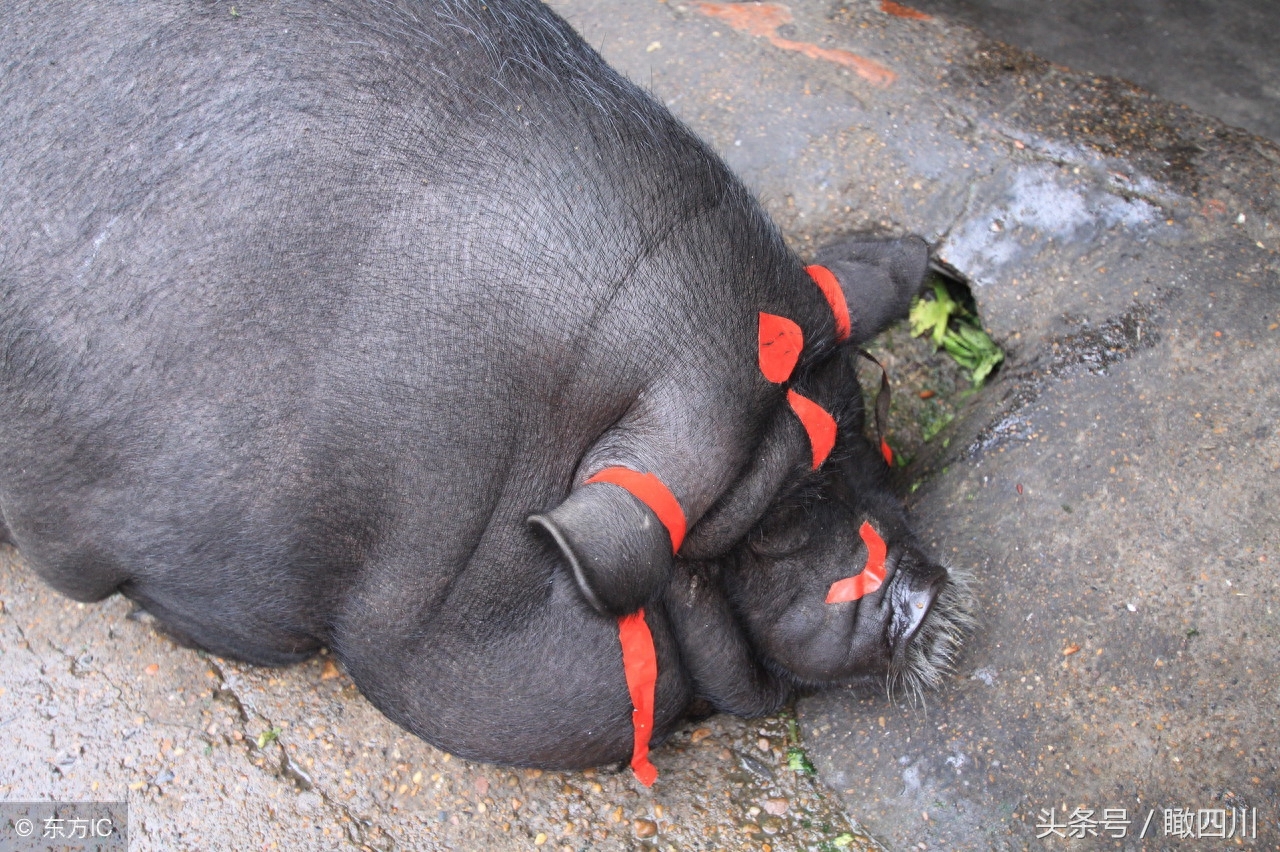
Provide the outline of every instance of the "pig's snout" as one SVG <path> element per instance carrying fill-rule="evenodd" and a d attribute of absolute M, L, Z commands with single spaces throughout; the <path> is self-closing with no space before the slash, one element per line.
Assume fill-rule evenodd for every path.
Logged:
<path fill-rule="evenodd" d="M 890 583 L 888 595 L 891 614 L 886 633 L 886 637 L 893 661 L 900 664 L 904 659 L 907 649 L 931 614 L 938 598 L 948 581 L 947 571 L 941 566 L 920 559 L 910 550 L 900 557 L 896 573 Z"/>

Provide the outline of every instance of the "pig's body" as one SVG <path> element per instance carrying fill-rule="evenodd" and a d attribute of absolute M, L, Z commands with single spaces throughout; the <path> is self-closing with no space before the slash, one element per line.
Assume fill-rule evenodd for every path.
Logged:
<path fill-rule="evenodd" d="M 363 691 L 389 716 L 425 738 L 461 755 L 508 763 L 579 767 L 630 754 L 632 707 L 621 667 L 614 600 L 644 601 L 659 660 L 655 732 L 661 738 L 696 695 L 732 712 L 767 712 L 785 698 L 794 682 L 748 626 L 754 602 L 733 583 L 741 542 L 771 504 L 847 467 L 857 482 L 876 483 L 861 437 L 856 382 L 838 350 L 831 308 L 741 185 L 667 113 L 612 72 L 545 6 L 514 2 L 240 4 L 172 3 L 6 7 L 0 32 L 0 127 L 0 508 L 9 537 L 50 584 L 82 601 L 123 591 L 195 645 L 258 663 L 287 664 L 331 645 Z M 614 487 L 581 483 L 609 465 L 657 473 L 689 519 L 689 554 L 595 598 L 568 552 L 526 520 L 578 495 Z M 757 359 L 759 313 L 787 316 L 804 329 L 805 351 L 789 385 L 836 410 L 846 431 L 824 473 L 805 475 L 808 437 L 785 404 L 785 386 L 762 378 Z M 912 245 L 868 261 L 841 277 L 861 341 L 904 307 L 921 271 Z M 858 571 L 834 565 L 808 586 Z"/>

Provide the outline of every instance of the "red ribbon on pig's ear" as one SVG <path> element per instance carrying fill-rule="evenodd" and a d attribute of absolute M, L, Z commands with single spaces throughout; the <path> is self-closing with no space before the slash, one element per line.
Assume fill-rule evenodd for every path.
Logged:
<path fill-rule="evenodd" d="M 806 271 L 822 292 L 832 310 L 835 326 L 837 342 L 844 342 L 851 336 L 851 321 L 846 298 L 840 285 L 834 274 L 826 266 L 816 265 L 806 266 Z"/>
<path fill-rule="evenodd" d="M 687 530 L 687 522 L 683 511 L 674 495 L 658 477 L 651 473 L 640 473 L 625 467 L 615 466 L 603 469 L 586 480 L 584 484 L 606 482 L 624 488 L 654 512 L 669 534 L 673 556 L 679 550 Z"/>
<path fill-rule="evenodd" d="M 667 581 L 674 555 L 684 538 L 687 522 L 678 500 L 656 475 L 612 466 L 597 473 L 573 491 L 559 506 L 543 515 L 530 516 L 528 522 L 545 530 L 559 547 L 588 603 L 601 614 L 620 616 L 637 611 Z"/>
<path fill-rule="evenodd" d="M 859 530 L 862 539 L 868 550 L 867 562 L 860 573 L 833 583 L 827 594 L 826 604 L 856 600 L 877 590 L 883 583 L 885 576 L 885 562 L 888 548 L 882 538 L 869 523 L 864 521 Z"/>

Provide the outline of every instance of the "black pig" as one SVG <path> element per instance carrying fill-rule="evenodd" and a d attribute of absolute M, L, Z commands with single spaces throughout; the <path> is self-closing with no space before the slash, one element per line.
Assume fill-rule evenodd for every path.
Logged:
<path fill-rule="evenodd" d="M 928 253 L 921 241 L 848 240 L 821 257 L 839 284 L 822 290 L 749 195 L 712 153 L 654 101 L 607 67 L 561 19 L 534 0 L 238 3 L 36 4 L 18 0 L 0 13 L 0 531 L 52 586 L 82 602 L 124 593 L 186 643 L 262 665 L 292 664 L 328 645 L 377 707 L 414 733 L 465 758 L 567 769 L 620 760 L 634 750 L 633 703 L 623 673 L 617 618 L 642 610 L 658 659 L 654 737 L 667 735 L 696 698 L 724 711 L 754 715 L 776 709 L 794 689 L 891 671 L 927 680 L 947 661 L 962 612 L 956 584 L 916 546 L 863 427 L 852 350 L 905 311 L 923 276 Z M 863 523 L 885 542 L 882 584 L 855 601 L 825 603 L 828 588 L 876 561 Z M 609 469 L 649 475 L 668 501 L 665 511 L 612 481 L 586 482 Z"/>

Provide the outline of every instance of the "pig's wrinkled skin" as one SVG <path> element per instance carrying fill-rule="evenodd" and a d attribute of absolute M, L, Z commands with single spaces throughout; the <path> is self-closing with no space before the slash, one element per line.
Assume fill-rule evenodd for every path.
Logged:
<path fill-rule="evenodd" d="M 951 637 L 915 628 L 922 613 L 950 625 L 947 575 L 918 551 L 866 438 L 850 345 L 837 346 L 831 308 L 759 207 L 712 153 L 651 99 L 609 69 L 562 21 L 538 2 L 300 2 L 172 3 L 7 3 L 0 17 L 0 531 L 53 587 L 83 602 L 123 592 L 183 640 L 213 652 L 271 666 L 299 661 L 328 645 L 375 705 L 414 733 L 465 758 L 568 769 L 621 760 L 632 752 L 631 711 L 614 616 L 644 604 L 659 659 L 655 741 L 671 731 L 695 698 L 742 715 L 773 711 L 797 688 L 881 674 L 912 651 L 924 667 L 943 661 Z M 924 243 L 848 241 L 825 254 L 851 305 L 855 345 L 903 314 L 926 268 Z M 656 473 L 680 501 L 690 533 L 675 561 L 665 532 L 626 491 L 582 481 L 611 464 Z M 804 351 L 790 385 L 767 382 L 756 363 L 759 312 L 788 316 L 804 329 Z M 889 543 L 888 580 L 860 602 L 824 604 L 830 583 L 859 572 L 868 557 L 856 530 L 868 518 Z M 833 411 L 842 427 L 833 457 L 812 473 L 809 439 L 784 399 L 788 385 Z"/>

